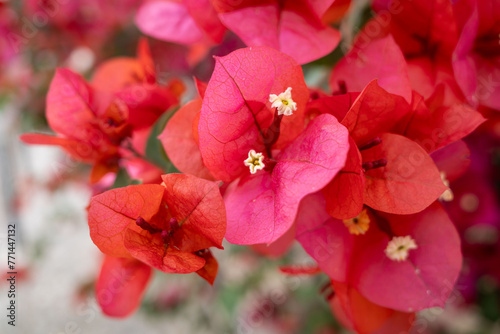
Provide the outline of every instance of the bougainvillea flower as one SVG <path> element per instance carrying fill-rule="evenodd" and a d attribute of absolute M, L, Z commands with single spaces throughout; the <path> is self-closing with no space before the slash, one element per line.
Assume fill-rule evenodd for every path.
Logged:
<path fill-rule="evenodd" d="M 442 181 L 438 170 L 426 151 L 416 143 L 409 139 L 399 135 L 390 133 L 409 112 L 410 107 L 402 97 L 388 93 L 373 80 L 357 97 L 350 106 L 347 100 L 352 101 L 352 95 L 337 96 L 320 98 L 309 105 L 309 112 L 327 112 L 337 116 L 350 132 L 350 148 L 346 164 L 336 177 L 323 189 L 327 200 L 327 209 L 332 216 L 341 219 L 348 219 L 358 216 L 361 212 L 364 204 L 381 211 L 399 214 L 411 214 L 421 211 L 438 198 L 446 189 Z"/>
<path fill-rule="evenodd" d="M 249 46 L 270 46 L 291 56 L 299 63 L 307 63 L 327 55 L 336 47 L 340 40 L 340 32 L 322 23 L 321 19 L 334 0 L 311 1 L 307 0 L 288 0 L 284 1 L 270 0 L 256 2 L 247 0 L 242 1 L 214 0 L 212 2 L 223 24 L 237 35 Z"/>
<path fill-rule="evenodd" d="M 304 113 L 309 95 L 309 91 L 305 84 L 301 67 L 289 56 L 267 47 L 252 47 L 238 50 L 224 57 L 216 58 L 216 66 L 205 93 L 198 126 L 199 145 L 204 164 L 215 178 L 227 182 L 248 174 L 248 168 L 243 163 L 251 149 L 257 152 L 283 148 L 304 130 Z M 274 130 L 279 136 L 276 142 L 271 145 L 265 141 L 264 132 L 273 125 L 275 112 L 269 101 L 270 94 L 278 95 L 286 91 L 288 87 L 292 88 L 293 100 L 298 105 L 292 116 L 282 116 L 280 127 Z"/>
<path fill-rule="evenodd" d="M 461 33 L 460 38 L 453 55 L 453 67 L 457 81 L 468 102 L 474 106 L 482 105 L 496 110 L 500 110 L 499 85 L 500 72 L 499 68 L 500 58 L 500 49 L 499 38 L 500 30 L 498 23 L 500 16 L 500 10 L 495 2 L 490 0 L 486 1 L 464 0 L 456 4 L 456 16 L 463 27 Z"/>
<path fill-rule="evenodd" d="M 117 172 L 120 157 L 133 155 L 122 147 L 130 144 L 129 138 L 135 150 L 143 154 L 145 147 L 134 145 L 138 133 L 151 126 L 168 107 L 178 102 L 179 90 L 173 86 L 156 86 L 156 76 L 146 40 L 142 40 L 139 45 L 138 59 L 130 58 L 120 58 L 104 63 L 96 72 L 93 83 L 97 88 L 90 85 L 79 75 L 65 69 L 58 69 L 50 85 L 46 103 L 46 115 L 49 125 L 58 135 L 54 136 L 41 134 L 25 134 L 20 137 L 25 143 L 62 146 L 75 160 L 93 164 L 90 182 L 95 183 L 108 172 Z"/>
<path fill-rule="evenodd" d="M 145 2 L 139 9 L 135 19 L 137 25 L 142 32 L 158 39 L 186 45 L 190 45 L 198 43 L 210 44 L 222 42 L 226 29 L 219 19 L 217 14 L 212 5 L 210 0 L 186 0 L 180 1 L 164 0 Z"/>
<path fill-rule="evenodd" d="M 275 164 L 271 171 L 263 170 L 254 175 L 250 174 L 236 181 L 229 186 L 225 194 L 225 199 L 228 215 L 228 227 L 226 238 L 230 242 L 238 244 L 272 243 L 285 234 L 292 225 L 300 202 L 303 197 L 324 187 L 337 173 L 344 165 L 348 149 L 347 131 L 333 116 L 325 114 L 317 117 L 311 121 L 303 133 L 278 154 L 274 156 Z"/>
<path fill-rule="evenodd" d="M 301 69 L 292 58 L 270 48 L 260 47 L 238 50 L 225 57 L 216 59 L 216 68 L 206 90 L 198 127 L 200 149 L 203 161 L 212 175 L 227 182 L 235 180 L 226 190 L 225 199 L 228 212 L 228 230 L 226 237 L 229 242 L 241 244 L 272 243 L 283 235 L 292 226 L 300 200 L 305 196 L 322 188 L 344 164 L 348 148 L 346 129 L 331 115 L 321 115 L 314 118 L 304 130 L 304 114 L 308 91 L 304 83 Z M 273 108 L 270 100 L 275 94 L 284 104 L 295 105 L 296 109 L 291 115 L 279 114 L 278 108 Z M 291 101 L 288 95 L 287 90 L 291 95 Z"/>
<path fill-rule="evenodd" d="M 360 294 L 371 302 L 381 306 L 405 312 L 412 312 L 431 307 L 443 306 L 451 292 L 461 267 L 460 240 L 452 222 L 441 205 L 437 202 L 421 212 L 413 215 L 396 215 L 384 214 L 369 210 L 369 227 L 365 234 L 357 235 L 350 233 L 345 221 L 336 220 L 323 211 L 323 219 L 308 219 L 306 214 L 314 212 L 315 217 L 321 216 L 321 199 L 313 198 L 308 204 L 301 207 L 308 213 L 299 215 L 296 222 L 297 228 L 297 239 L 308 253 L 316 260 L 320 268 L 335 281 L 348 284 L 357 290 Z M 393 249 L 391 244 L 400 242 L 399 237 L 410 241 L 398 249 L 400 257 L 392 256 Z"/>
<path fill-rule="evenodd" d="M 397 311 L 383 307 L 371 302 L 364 297 L 355 289 L 347 284 L 332 281 L 332 286 L 334 293 L 333 298 L 329 300 L 329 304 L 333 313 L 343 326 L 359 334 L 407 333 L 410 329 L 415 319 L 415 313 Z"/>
<path fill-rule="evenodd" d="M 92 180 L 97 182 L 103 174 L 100 170 L 111 171 L 116 171 L 118 166 L 120 140 L 130 135 L 131 127 L 126 123 L 127 113 L 121 104 L 114 104 L 105 109 L 98 106 L 93 89 L 84 81 L 82 77 L 65 69 L 59 69 L 55 75 L 48 92 L 46 115 L 49 125 L 60 136 L 53 136 L 41 134 L 23 134 L 20 139 L 29 144 L 56 145 L 61 147 L 76 160 L 94 164 Z"/>
<path fill-rule="evenodd" d="M 408 71 L 406 61 L 403 54 L 394 40 L 391 35 L 382 38 L 365 41 L 362 35 L 358 37 L 349 53 L 335 65 L 330 77 L 330 86 L 333 91 L 338 91 L 342 84 L 350 92 L 362 91 L 373 79 L 378 79 L 378 84 L 388 92 L 399 95 L 405 98 L 408 103 L 411 103 L 412 91 L 411 84 L 408 75 Z"/>
<path fill-rule="evenodd" d="M 204 268 L 200 275 L 212 283 L 217 269 L 214 258 L 209 253 L 208 247 L 222 248 L 221 244 L 226 228 L 226 216 L 223 202 L 217 182 L 204 180 L 188 174 L 168 174 L 163 176 L 163 185 L 137 185 L 114 189 L 92 197 L 89 208 L 89 224 L 91 238 L 103 253 L 111 256 L 137 259 L 159 270 L 169 273 L 186 273 L 197 272 Z"/>
<path fill-rule="evenodd" d="M 97 300 L 104 314 L 114 317 L 125 317 L 133 313 L 139 306 L 152 273 L 151 267 L 139 261 L 134 259 L 106 256 L 103 262 L 99 276 L 96 283 L 95 291 Z"/>

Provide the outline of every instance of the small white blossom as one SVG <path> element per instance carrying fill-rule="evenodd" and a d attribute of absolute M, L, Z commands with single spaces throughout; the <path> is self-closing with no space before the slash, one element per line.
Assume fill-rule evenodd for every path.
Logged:
<path fill-rule="evenodd" d="M 398 236 L 392 239 L 388 244 L 385 250 L 385 254 L 386 254 L 388 258 L 394 261 L 404 261 L 408 258 L 410 250 L 417 249 L 417 245 L 414 240 L 410 236 L 406 236 L 402 237 Z"/>
<path fill-rule="evenodd" d="M 292 88 L 288 87 L 285 92 L 283 92 L 278 95 L 270 94 L 269 100 L 272 104 L 272 108 L 276 107 L 278 111 L 278 115 L 283 115 L 288 116 L 293 114 L 293 111 L 297 110 L 296 102 L 293 101 L 291 93 Z"/>
<path fill-rule="evenodd" d="M 248 154 L 248 158 L 244 161 L 245 166 L 249 167 L 251 172 L 249 173 L 254 174 L 259 170 L 263 169 L 265 166 L 264 162 L 263 164 L 264 157 L 262 153 L 258 153 L 254 150 L 250 150 Z"/>

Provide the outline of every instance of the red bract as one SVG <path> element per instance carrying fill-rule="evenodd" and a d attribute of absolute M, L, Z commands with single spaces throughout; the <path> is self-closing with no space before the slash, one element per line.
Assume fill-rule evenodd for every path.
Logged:
<path fill-rule="evenodd" d="M 322 188 L 331 180 L 344 165 L 348 149 L 347 132 L 332 115 L 320 115 L 310 122 L 307 128 L 291 143 L 275 157 L 276 163 L 272 171 L 264 171 L 254 176 L 249 175 L 235 182 L 226 190 L 225 201 L 228 212 L 228 228 L 226 239 L 232 243 L 241 244 L 272 243 L 280 237 L 292 226 L 300 202 L 305 196 Z"/>
<path fill-rule="evenodd" d="M 344 164 L 348 147 L 346 130 L 332 115 L 321 115 L 312 120 L 304 131 L 304 114 L 308 91 L 304 83 L 300 67 L 288 56 L 269 48 L 262 47 L 239 50 L 217 60 L 216 68 L 206 90 L 198 127 L 200 149 L 204 163 L 214 177 L 227 181 L 238 179 L 226 189 L 225 200 L 228 210 L 228 231 L 226 237 L 232 243 L 244 244 L 271 243 L 281 237 L 292 225 L 300 200 L 305 196 L 322 188 Z M 297 106 L 291 115 L 279 115 L 277 108 L 273 111 L 269 100 L 271 94 L 278 95 L 290 90 L 294 99 L 285 103 Z M 254 176 L 257 170 L 249 170 L 244 162 L 251 155 L 258 155 L 267 168 Z"/>
<path fill-rule="evenodd" d="M 439 89 L 426 102 L 418 93 L 414 92 L 411 110 L 399 123 L 392 131 L 403 135 L 413 140 L 419 144 L 428 152 L 432 152 L 464 137 L 473 132 L 485 119 L 480 113 L 464 104 L 450 104 L 445 103 L 445 90 Z"/>
<path fill-rule="evenodd" d="M 412 91 L 406 62 L 404 56 L 398 46 L 390 35 L 383 38 L 366 41 L 361 34 L 354 44 L 351 51 L 342 59 L 337 63 L 332 72 L 330 79 L 331 90 L 336 91 L 340 89 L 342 84 L 349 91 L 362 91 L 366 85 L 376 78 L 380 86 L 389 92 L 404 97 L 406 101 L 411 102 Z"/>
<path fill-rule="evenodd" d="M 439 203 L 435 203 L 424 211 L 414 215 L 393 215 L 368 212 L 368 231 L 363 235 L 350 234 L 345 222 L 329 218 L 323 213 L 324 220 L 312 223 L 305 219 L 297 219 L 297 239 L 311 256 L 317 261 L 320 268 L 335 281 L 344 282 L 356 289 L 368 300 L 381 306 L 405 312 L 411 312 L 430 307 L 443 306 L 452 290 L 461 266 L 460 241 L 453 224 Z M 410 248 L 403 259 L 397 260 L 388 256 L 388 246 L 396 236 L 413 238 L 416 249 Z M 310 204 L 304 208 L 308 212 L 318 211 L 319 207 Z"/>
<path fill-rule="evenodd" d="M 94 164 L 94 172 L 96 176 L 91 179 L 96 182 L 103 175 L 101 170 L 110 171 L 117 171 L 119 154 L 118 150 L 121 139 L 130 135 L 131 127 L 126 123 L 127 111 L 121 104 L 113 104 L 107 109 L 100 107 L 94 91 L 80 76 L 65 69 L 59 69 L 56 74 L 51 84 L 47 98 L 47 107 L 46 114 L 48 122 L 51 128 L 60 135 L 56 137 L 42 134 L 25 134 L 20 137 L 25 143 L 51 145 L 57 145 L 63 148 L 74 158 L 80 161 Z"/>
<path fill-rule="evenodd" d="M 459 21 L 463 26 L 460 37 L 453 55 L 453 69 L 458 83 L 469 103 L 475 106 L 482 105 L 496 110 L 500 109 L 499 87 L 500 69 L 499 71 L 500 53 L 499 37 L 500 29 L 497 23 L 500 19 L 500 10 L 495 2 L 490 0 L 486 1 L 464 0 L 456 4 L 456 14 Z"/>
<path fill-rule="evenodd" d="M 120 258 L 106 256 L 102 265 L 98 280 L 97 279 L 95 291 L 98 302 L 104 314 L 114 317 L 126 317 L 135 311 L 139 306 L 152 273 L 151 267 L 141 262 L 134 259 Z"/>
<path fill-rule="evenodd" d="M 119 58 L 108 61 L 98 68 L 91 85 L 87 84 L 82 77 L 66 69 L 58 69 L 51 83 L 47 97 L 46 117 L 50 126 L 59 136 L 53 136 L 38 134 L 25 134 L 20 137 L 26 143 L 62 146 L 75 160 L 93 164 L 90 183 L 95 183 L 108 172 L 117 172 L 119 159 L 124 156 L 131 157 L 131 153 L 121 147 L 130 145 L 127 139 L 131 138 L 135 150 L 143 153 L 145 146 L 136 144 L 158 117 L 172 105 L 177 103 L 182 87 L 178 88 L 176 83 L 166 86 L 156 85 L 156 76 L 148 45 L 144 39 L 140 41 L 137 59 L 131 58 Z M 144 170 L 157 172 L 152 166 Z"/>
<path fill-rule="evenodd" d="M 410 139 L 394 134 L 390 134 L 409 112 L 410 108 L 402 97 L 385 92 L 375 81 L 367 86 L 349 107 L 347 103 L 341 108 L 334 100 L 345 101 L 346 96 L 339 96 L 320 98 L 324 101 L 322 111 L 336 114 L 351 133 L 351 145 L 346 165 L 324 190 L 327 201 L 327 210 L 334 218 L 347 219 L 355 217 L 362 211 L 363 203 L 377 210 L 398 214 L 411 214 L 421 211 L 439 197 L 446 189 L 442 181 L 438 170 L 426 151 Z M 316 100 L 312 106 L 316 110 L 319 106 Z"/>
<path fill-rule="evenodd" d="M 206 90 L 200 115 L 198 130 L 199 134 L 199 145 L 204 164 L 215 178 L 227 182 L 248 174 L 248 168 L 243 163 L 251 149 L 260 152 L 266 150 L 264 131 L 270 127 L 273 121 L 274 112 L 269 101 L 269 95 L 284 92 L 288 87 L 292 88 L 293 99 L 297 104 L 297 110 L 290 116 L 283 119 L 280 126 L 285 130 L 280 131 L 278 140 L 271 148 L 283 148 L 303 130 L 305 106 L 309 96 L 309 92 L 304 81 L 301 67 L 290 57 L 270 48 L 264 47 L 255 47 L 238 50 L 224 57 L 216 58 L 216 65 L 211 79 Z"/>
<path fill-rule="evenodd" d="M 226 29 L 219 20 L 218 16 L 209 0 L 185 0 L 181 1 L 162 0 L 146 2 L 140 7 L 136 17 L 136 24 L 144 33 L 156 38 L 167 41 L 188 45 L 199 43 L 207 44 L 220 43 L 224 36 Z"/>
<path fill-rule="evenodd" d="M 376 210 L 399 214 L 409 214 L 419 212 L 427 207 L 447 189 L 441 180 L 439 172 L 433 161 L 426 152 L 416 143 L 402 136 L 391 134 L 385 134 L 380 137 L 383 143 L 362 153 L 363 161 L 375 161 L 381 157 L 387 158 L 387 166 L 366 171 L 365 175 L 366 181 L 364 196 L 364 203 Z"/>
<path fill-rule="evenodd" d="M 347 328 L 354 331 L 359 334 L 375 334 L 398 333 L 407 333 L 410 329 L 415 318 L 415 314 L 397 311 L 374 304 L 361 295 L 357 290 L 346 284 L 332 281 L 332 286 L 334 290 L 334 297 L 330 301 L 330 306 L 337 319 Z"/>
<path fill-rule="evenodd" d="M 340 40 L 340 35 L 338 31 L 325 25 L 321 21 L 322 16 L 333 2 L 332 0 L 315 1 L 305 0 L 293 0 L 279 1 L 275 0 L 259 1 L 242 1 L 236 2 L 225 0 L 214 0 L 213 3 L 223 24 L 235 33 L 249 46 L 270 46 L 291 56 L 299 63 L 307 63 L 327 55 L 336 47 Z"/>
<path fill-rule="evenodd" d="M 179 174 L 163 175 L 163 185 L 138 185 L 115 189 L 93 197 L 89 207 L 89 223 L 91 239 L 106 255 L 137 259 L 161 271 L 173 273 L 188 273 L 197 271 L 208 265 L 204 272 L 199 275 L 213 282 L 215 268 L 211 256 L 206 254 L 206 249 L 210 247 L 222 248 L 221 244 L 226 228 L 226 218 L 224 204 L 217 183 L 200 179 L 194 176 Z"/>

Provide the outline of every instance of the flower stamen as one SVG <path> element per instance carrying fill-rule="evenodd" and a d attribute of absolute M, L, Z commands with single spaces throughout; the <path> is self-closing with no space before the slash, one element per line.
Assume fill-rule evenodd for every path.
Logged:
<path fill-rule="evenodd" d="M 414 239 L 412 239 L 410 235 L 402 237 L 403 236 L 397 236 L 393 237 L 391 241 L 388 244 L 385 250 L 385 253 L 390 260 L 401 262 L 399 261 L 404 261 L 408 258 L 410 250 L 417 249 L 418 247 Z"/>
<path fill-rule="evenodd" d="M 277 108 L 278 112 L 278 115 L 283 115 L 288 116 L 293 114 L 293 111 L 297 110 L 296 102 L 293 101 L 291 93 L 292 87 L 288 87 L 286 90 L 278 95 L 272 94 L 269 95 L 269 100 L 272 104 L 271 108 Z"/>
<path fill-rule="evenodd" d="M 245 166 L 249 167 L 250 171 L 251 174 L 255 174 L 258 170 L 260 170 L 264 169 L 265 165 L 263 161 L 264 160 L 264 156 L 262 153 L 258 153 L 254 150 L 250 150 L 248 154 L 248 158 L 244 161 Z"/>
<path fill-rule="evenodd" d="M 367 209 L 363 209 L 360 214 L 356 217 L 350 219 L 346 219 L 342 221 L 348 229 L 351 234 L 357 235 L 361 234 L 365 234 L 368 229 L 369 229 L 370 219 L 367 213 Z"/>

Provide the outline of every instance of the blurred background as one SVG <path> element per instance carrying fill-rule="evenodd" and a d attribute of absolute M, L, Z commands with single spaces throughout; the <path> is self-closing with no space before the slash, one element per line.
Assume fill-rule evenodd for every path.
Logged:
<path fill-rule="evenodd" d="M 119 56 L 134 56 L 140 33 L 134 24 L 134 14 L 141 0 L 46 0 L 44 12 L 39 9 L 40 0 L 0 1 L 0 276 L 0 333 L 7 333 L 210 333 L 345 333 L 332 316 L 322 287 L 329 282 L 326 276 L 285 276 L 278 269 L 281 264 L 312 262 L 297 244 L 283 259 L 273 260 L 258 254 L 248 248 L 225 244 L 225 251 L 214 252 L 220 264 L 220 272 L 213 288 L 196 275 L 168 275 L 157 271 L 140 309 L 130 318 L 119 320 L 103 317 L 96 303 L 93 288 L 103 258 L 89 237 L 86 209 L 90 196 L 99 190 L 88 186 L 89 167 L 74 161 L 56 147 L 23 145 L 18 139 L 21 132 L 50 132 L 44 115 L 45 97 L 56 67 L 67 67 L 89 78 L 96 67 L 104 60 Z M 500 245 L 498 235 L 500 228 L 499 184 L 500 146 L 500 119 L 492 113 L 491 120 L 466 139 L 472 152 L 472 163 L 468 172 L 452 184 L 455 200 L 447 204 L 463 239 L 464 269 L 445 309 L 430 309 L 419 314 L 414 333 L 485 334 L 500 333 Z M 187 86 L 186 100 L 194 94 L 192 75 L 208 81 L 213 66 L 212 55 L 222 55 L 244 45 L 236 36 L 230 34 L 222 45 L 200 53 L 183 46 L 149 39 L 160 80 L 179 77 Z M 17 273 L 16 290 L 16 328 L 6 325 L 8 224 L 16 225 L 15 268 Z M 327 75 L 324 66 L 331 66 L 343 55 L 340 47 L 331 55 L 304 67 L 307 83 L 325 88 Z M 368 1 L 354 1 L 346 17 L 340 24 L 345 44 L 349 42 L 360 19 L 370 15 Z"/>

